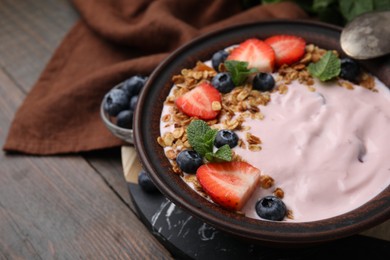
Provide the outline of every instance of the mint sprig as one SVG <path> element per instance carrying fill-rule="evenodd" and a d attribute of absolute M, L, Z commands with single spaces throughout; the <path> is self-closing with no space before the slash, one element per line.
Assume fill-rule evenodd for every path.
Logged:
<path fill-rule="evenodd" d="M 248 68 L 249 63 L 247 62 L 233 60 L 229 60 L 224 62 L 224 64 L 227 70 L 230 74 L 232 78 L 232 80 L 235 86 L 239 86 L 243 84 L 245 82 L 249 75 L 250 75 L 257 72 L 257 69 L 253 68 L 249 69 Z"/>
<path fill-rule="evenodd" d="M 193 149 L 197 152 L 203 157 L 210 162 L 215 161 L 231 161 L 232 157 L 232 151 L 228 145 L 224 145 L 214 152 L 214 140 L 218 130 L 213 129 L 205 122 L 201 120 L 194 120 L 188 125 L 187 130 L 187 134 L 188 140 Z"/>
<path fill-rule="evenodd" d="M 326 81 L 332 79 L 336 77 L 340 74 L 341 66 L 340 59 L 331 51 L 327 51 L 319 61 L 315 63 L 310 63 L 307 68 L 309 72 L 312 76 L 316 77 L 322 81 Z"/>
<path fill-rule="evenodd" d="M 231 161 L 232 159 L 232 154 L 231 149 L 229 145 L 225 144 L 219 148 L 218 149 L 215 153 L 206 153 L 205 158 L 209 161 Z"/>

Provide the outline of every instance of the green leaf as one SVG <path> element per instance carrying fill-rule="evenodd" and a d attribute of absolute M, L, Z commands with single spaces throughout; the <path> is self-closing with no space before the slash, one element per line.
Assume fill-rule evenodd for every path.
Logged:
<path fill-rule="evenodd" d="M 374 10 L 384 10 L 382 11 L 386 10 L 390 10 L 390 1 L 388 0 L 374 0 Z"/>
<path fill-rule="evenodd" d="M 194 144 L 193 146 L 192 144 L 193 149 L 197 152 L 202 156 L 206 156 L 204 155 L 206 154 L 210 151 L 209 146 L 205 143 L 204 143 L 202 139 L 198 138 Z"/>
<path fill-rule="evenodd" d="M 214 157 L 220 160 L 227 161 L 231 161 L 232 159 L 232 152 L 230 146 L 226 144 L 221 147 L 214 153 Z"/>
<path fill-rule="evenodd" d="M 193 143 L 197 138 L 198 137 L 205 135 L 207 131 L 211 129 L 207 124 L 207 123 L 201 120 L 194 120 L 188 125 L 187 129 L 187 133 L 188 139 L 192 147 L 193 145 L 194 147 Z"/>
<path fill-rule="evenodd" d="M 326 9 L 336 1 L 334 0 L 314 0 L 312 6 L 312 10 L 316 12 L 320 11 L 324 11 L 322 10 Z"/>
<path fill-rule="evenodd" d="M 207 131 L 204 137 L 205 146 L 207 146 L 208 150 L 211 151 L 213 150 L 214 144 L 214 140 L 217 133 L 217 130 L 213 129 L 211 129 Z"/>
<path fill-rule="evenodd" d="M 372 0 L 340 0 L 339 3 L 340 11 L 347 21 L 350 21 L 355 17 L 360 14 L 374 10 L 374 1 Z"/>
<path fill-rule="evenodd" d="M 210 151 L 210 149 L 209 145 L 206 141 L 207 133 L 211 130 L 210 126 L 207 125 L 207 123 L 201 120 L 194 120 L 188 125 L 187 130 L 187 134 L 188 140 L 190 144 L 196 152 L 203 156 L 208 152 Z"/>
<path fill-rule="evenodd" d="M 224 62 L 224 64 L 227 70 L 230 74 L 232 78 L 233 82 L 235 86 L 239 86 L 243 84 L 245 82 L 249 75 L 250 75 L 257 72 L 257 69 L 254 68 L 248 69 L 248 62 L 239 61 L 233 60 L 229 60 Z"/>
<path fill-rule="evenodd" d="M 209 153 L 206 153 L 204 157 L 205 157 L 207 161 L 211 162 L 214 161 L 214 154 L 211 152 L 207 152 Z"/>
<path fill-rule="evenodd" d="M 230 161 L 232 157 L 232 153 L 230 147 L 227 145 L 220 147 L 215 153 L 213 152 L 214 146 L 214 142 L 216 135 L 218 131 L 214 129 L 207 125 L 207 123 L 201 120 L 194 120 L 188 125 L 187 130 L 187 134 L 188 140 L 193 149 L 198 153 L 209 161 Z"/>
<path fill-rule="evenodd" d="M 231 161 L 232 159 L 232 152 L 230 147 L 226 144 L 218 149 L 215 153 L 209 152 L 210 153 L 206 153 L 205 157 L 208 161 L 212 162 L 216 162 Z"/>
<path fill-rule="evenodd" d="M 325 55 L 316 63 L 310 63 L 308 67 L 308 70 L 311 75 L 318 78 L 322 81 L 326 81 L 338 76 L 340 73 L 340 59 L 331 51 L 327 51 Z"/>

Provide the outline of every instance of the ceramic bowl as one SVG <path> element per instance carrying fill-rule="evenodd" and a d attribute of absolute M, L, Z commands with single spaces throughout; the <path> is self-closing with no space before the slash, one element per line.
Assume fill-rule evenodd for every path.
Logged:
<path fill-rule="evenodd" d="M 120 127 L 116 125 L 116 118 L 111 116 L 107 113 L 104 110 L 104 105 L 105 99 L 104 97 L 100 106 L 100 114 L 101 118 L 105 125 L 112 134 L 129 144 L 133 144 L 133 129 L 129 129 Z M 123 83 L 121 83 L 113 87 L 113 89 L 122 87 Z"/>
<path fill-rule="evenodd" d="M 243 239 L 256 242 L 279 245 L 304 245 L 328 241 L 352 235 L 374 226 L 390 218 L 390 190 L 389 186 L 369 202 L 354 210 L 338 216 L 322 220 L 302 223 L 262 221 L 253 219 L 225 210 L 201 197 L 185 184 L 179 176 L 172 171 L 171 166 L 161 147 L 156 141 L 160 133 L 160 117 L 164 101 L 172 86 L 171 77 L 180 73 L 181 69 L 193 67 L 198 60 L 208 60 L 216 51 L 241 42 L 249 37 L 256 37 L 263 39 L 276 34 L 290 34 L 297 35 L 303 38 L 309 43 L 313 43 L 325 49 L 334 49 L 342 53 L 339 42 L 341 29 L 337 27 L 316 22 L 300 21 L 286 21 L 278 20 L 267 22 L 250 24 L 229 28 L 203 36 L 194 40 L 173 53 L 155 70 L 141 93 L 136 111 L 134 123 L 135 145 L 143 165 L 159 189 L 173 202 L 194 216 L 211 225 L 221 230 Z M 390 86 L 390 60 L 388 56 L 383 58 L 360 63 L 364 68 L 375 75 L 388 86 Z"/>

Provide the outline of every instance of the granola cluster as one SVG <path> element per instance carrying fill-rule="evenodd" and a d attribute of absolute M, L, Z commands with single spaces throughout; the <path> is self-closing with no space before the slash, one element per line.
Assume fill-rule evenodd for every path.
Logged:
<path fill-rule="evenodd" d="M 190 123 L 198 118 L 188 116 L 180 111 L 175 105 L 175 100 L 180 96 L 192 89 L 203 81 L 210 81 L 217 73 L 214 69 L 199 61 L 193 69 L 183 69 L 180 75 L 173 76 L 172 80 L 175 87 L 167 98 L 164 105 L 171 107 L 169 113 L 162 117 L 163 127 L 172 126 L 172 131 L 166 133 L 162 136 L 158 137 L 157 141 L 163 147 L 167 147 L 164 152 L 169 160 L 170 158 L 174 173 L 183 174 L 175 162 L 176 157 L 180 151 L 191 147 L 185 130 Z M 209 126 L 216 129 L 227 129 L 232 130 L 247 131 L 245 140 L 240 139 L 238 143 L 239 147 L 253 151 L 261 151 L 261 138 L 250 132 L 250 127 L 245 125 L 247 118 L 261 120 L 265 117 L 261 112 L 259 106 L 261 105 L 265 106 L 270 100 L 270 93 L 263 93 L 257 90 L 253 90 L 251 84 L 247 84 L 242 86 L 237 87 L 232 91 L 222 95 L 222 104 L 213 104 L 213 110 L 220 110 L 219 116 L 215 119 L 206 121 Z M 242 158 L 238 155 L 233 153 L 233 161 L 242 161 Z"/>
<path fill-rule="evenodd" d="M 277 72 L 278 72 L 278 76 L 276 81 L 279 82 L 278 91 L 282 94 L 286 93 L 288 89 L 287 85 L 289 85 L 293 80 L 298 80 L 298 82 L 307 86 L 309 91 L 316 91 L 315 87 L 313 86 L 315 82 L 313 78 L 310 74 L 307 69 L 307 64 L 318 62 L 327 51 L 313 44 L 308 44 L 305 50 L 305 54 L 300 61 L 290 66 L 288 65 L 282 65 Z M 369 74 L 363 71 L 359 80 L 359 85 L 370 90 L 376 92 L 375 85 L 374 77 Z M 350 90 L 354 89 L 353 84 L 349 81 L 338 78 L 337 81 L 340 86 Z M 339 53 L 335 50 L 331 51 L 338 57 Z"/>

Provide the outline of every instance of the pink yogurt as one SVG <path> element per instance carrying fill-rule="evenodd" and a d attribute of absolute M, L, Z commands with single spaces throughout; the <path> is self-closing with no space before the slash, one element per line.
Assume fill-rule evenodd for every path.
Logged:
<path fill-rule="evenodd" d="M 264 116 L 264 120 L 251 120 L 247 118 L 243 125 L 250 126 L 250 130 L 235 132 L 244 140 L 247 132 L 259 137 L 262 141 L 262 150 L 255 152 L 237 147 L 233 149 L 242 156 L 247 162 L 260 169 L 262 173 L 271 176 L 275 181 L 275 186 L 269 189 L 258 188 L 242 210 L 247 217 L 259 219 L 255 211 L 255 204 L 257 200 L 272 193 L 277 186 L 285 193 L 283 200 L 288 209 L 292 210 L 294 218 L 286 221 L 304 222 L 333 217 L 355 209 L 367 202 L 387 187 L 390 183 L 390 161 L 388 157 L 390 153 L 390 90 L 382 83 L 375 79 L 377 93 L 356 85 L 353 90 L 344 89 L 335 83 L 323 83 L 316 81 L 314 92 L 308 90 L 307 86 L 294 81 L 288 87 L 287 94 L 271 93 L 271 101 L 265 106 L 258 106 Z M 173 131 L 172 127 L 166 127 L 161 123 L 161 135 L 168 131 Z M 169 112 L 169 107 L 164 107 L 162 116 Z"/>

